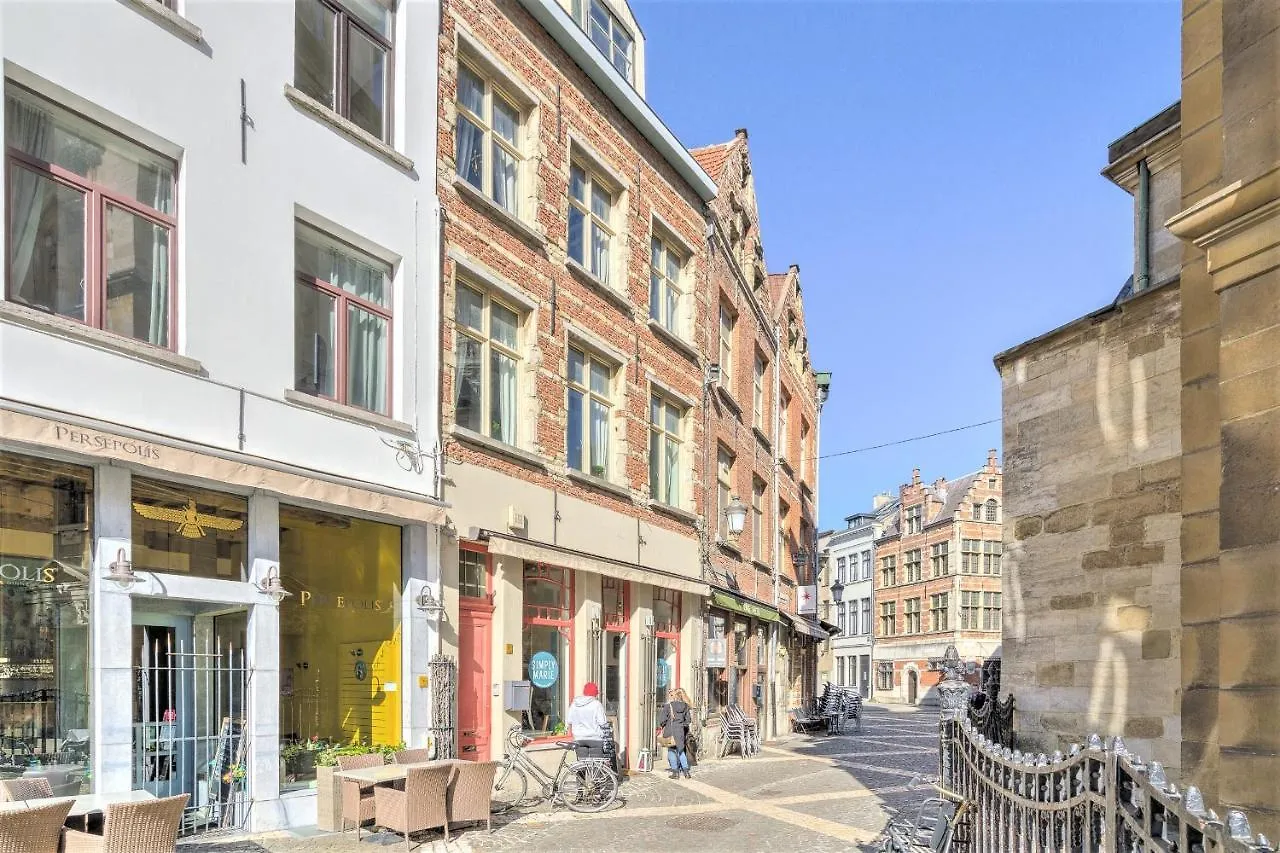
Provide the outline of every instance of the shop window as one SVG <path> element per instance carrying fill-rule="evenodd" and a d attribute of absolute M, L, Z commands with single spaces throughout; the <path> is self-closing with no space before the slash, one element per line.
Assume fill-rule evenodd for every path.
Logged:
<path fill-rule="evenodd" d="M 655 633 L 678 636 L 681 626 L 681 612 L 680 591 L 662 588 L 655 588 L 653 607 L 654 611 Z"/>
<path fill-rule="evenodd" d="M 402 584 L 402 548 L 401 527 L 294 507 L 280 507 L 280 549 L 282 582 L 293 594 L 280 605 L 280 719 L 282 791 L 315 786 L 315 751 L 326 746 L 349 744 L 398 745 L 402 740 L 401 713 L 401 622 L 398 605 Z"/>
<path fill-rule="evenodd" d="M 88 791 L 90 666 L 89 643 L 90 612 L 88 587 L 91 564 L 93 481 L 92 469 L 0 452 L 0 764 L 20 772 L 26 765 L 45 763 L 66 765 L 68 788 L 58 792 L 70 796 Z"/>
<path fill-rule="evenodd" d="M 728 679 L 726 672 L 726 660 L 722 660 L 715 666 L 713 661 L 708 661 L 706 672 L 707 681 L 706 690 L 707 716 L 711 717 L 729 705 Z M 707 636 L 709 640 L 726 640 L 727 621 L 724 615 L 717 613 L 710 613 L 707 619 Z"/>
<path fill-rule="evenodd" d="M 564 733 L 571 667 L 572 603 L 572 574 L 569 570 L 540 564 L 529 564 L 524 568 L 523 581 L 524 614 L 523 625 L 522 677 L 532 682 L 531 709 L 522 715 L 522 728 L 536 736 L 549 736 Z"/>
<path fill-rule="evenodd" d="M 876 690 L 892 690 L 893 686 L 893 664 L 890 660 L 876 663 Z"/>
<path fill-rule="evenodd" d="M 654 708 L 659 710 L 666 701 L 667 692 L 679 686 L 679 635 L 681 627 L 681 593 L 675 590 L 655 588 L 653 605 L 655 645 L 657 662 L 656 668 Z"/>
<path fill-rule="evenodd" d="M 607 630 L 627 630 L 629 622 L 629 591 L 627 582 L 609 577 L 603 577 L 602 582 L 604 623 Z"/>
<path fill-rule="evenodd" d="M 132 560 L 135 570 L 141 570 L 238 581 L 247 580 L 246 562 L 248 502 L 245 498 L 186 486 L 134 477 L 132 481 Z"/>

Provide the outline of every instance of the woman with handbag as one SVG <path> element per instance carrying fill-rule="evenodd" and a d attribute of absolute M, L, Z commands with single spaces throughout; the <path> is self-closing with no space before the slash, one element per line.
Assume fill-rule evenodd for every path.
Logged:
<path fill-rule="evenodd" d="M 691 778 L 687 750 L 687 740 L 691 723 L 692 711 L 688 696 L 682 688 L 674 688 L 668 692 L 668 701 L 664 706 L 658 722 L 659 741 L 661 745 L 667 747 L 667 756 L 671 779 L 677 779 L 682 775 L 686 778 Z"/>

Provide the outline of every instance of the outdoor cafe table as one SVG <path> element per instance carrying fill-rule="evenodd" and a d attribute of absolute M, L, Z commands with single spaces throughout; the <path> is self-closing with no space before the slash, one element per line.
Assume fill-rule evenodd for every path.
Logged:
<path fill-rule="evenodd" d="M 456 759 L 446 759 L 433 761 L 401 764 L 387 764 L 371 767 L 338 772 L 333 775 L 341 779 L 355 781 L 364 785 L 373 785 L 393 782 L 406 779 L 409 769 L 458 764 L 462 762 Z"/>
<path fill-rule="evenodd" d="M 145 790 L 134 790 L 125 792 L 88 794 L 71 798 L 73 802 L 68 818 L 83 818 L 96 813 L 104 812 L 109 805 L 145 801 L 155 799 L 153 794 Z M 64 801 L 68 798 L 41 798 L 41 799 L 0 803 L 0 812 L 15 811 L 60 801 Z"/>

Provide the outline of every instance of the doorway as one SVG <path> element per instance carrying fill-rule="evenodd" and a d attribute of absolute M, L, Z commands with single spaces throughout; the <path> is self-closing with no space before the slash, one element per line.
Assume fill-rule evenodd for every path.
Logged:
<path fill-rule="evenodd" d="M 491 591 L 491 567 L 486 553 L 468 548 L 459 548 L 459 601 L 458 716 L 457 720 L 459 757 L 466 760 L 488 761 L 491 751 L 491 695 L 492 626 L 494 607 Z"/>
<path fill-rule="evenodd" d="M 916 705 L 918 697 L 918 674 L 916 670 L 912 669 L 907 672 L 907 700 L 909 705 Z"/>
<path fill-rule="evenodd" d="M 627 676 L 628 634 L 614 631 L 605 631 L 604 681 L 601 698 L 605 708 L 606 717 L 614 732 L 615 746 L 619 760 L 625 762 L 627 754 L 627 724 L 628 720 L 627 707 L 628 698 L 627 693 L 628 681 Z"/>
<path fill-rule="evenodd" d="M 859 658 L 859 686 L 863 700 L 869 700 L 871 697 L 870 672 L 870 655 L 861 655 Z"/>
<path fill-rule="evenodd" d="M 134 609 L 132 630 L 133 694 L 133 786 L 161 797 L 188 794 L 182 830 L 189 833 L 219 827 L 240 826 L 245 815 L 247 751 L 247 668 L 245 659 L 246 609 L 213 610 L 191 602 L 168 601 L 151 603 L 155 610 Z"/>

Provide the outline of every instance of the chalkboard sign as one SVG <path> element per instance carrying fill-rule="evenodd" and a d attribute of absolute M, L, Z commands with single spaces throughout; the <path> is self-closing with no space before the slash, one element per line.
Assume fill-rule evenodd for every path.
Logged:
<path fill-rule="evenodd" d="M 244 739 L 243 722 L 224 717 L 211 769 L 210 789 L 219 791 L 217 799 L 218 804 L 227 804 L 233 802 L 233 794 L 239 787 L 243 787 L 244 771 L 243 763 L 245 746 Z"/>

